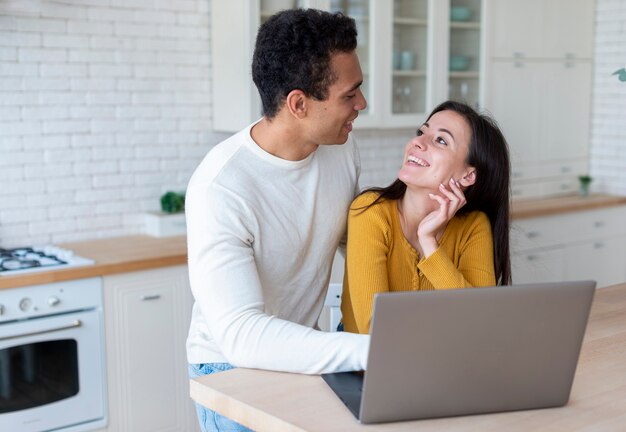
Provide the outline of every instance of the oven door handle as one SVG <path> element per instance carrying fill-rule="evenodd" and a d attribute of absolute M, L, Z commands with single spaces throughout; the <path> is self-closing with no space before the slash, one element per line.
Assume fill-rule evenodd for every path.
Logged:
<path fill-rule="evenodd" d="M 69 324 L 64 326 L 56 327 L 40 331 L 34 332 L 24 333 L 10 336 L 0 337 L 0 341 L 18 338 L 38 335 L 53 332 L 79 327 L 83 324 L 81 320 L 76 319 Z"/>

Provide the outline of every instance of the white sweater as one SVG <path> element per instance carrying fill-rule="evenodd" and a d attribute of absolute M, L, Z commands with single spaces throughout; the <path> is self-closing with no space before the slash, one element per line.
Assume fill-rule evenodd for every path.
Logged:
<path fill-rule="evenodd" d="M 324 302 L 335 252 L 345 233 L 348 208 L 358 190 L 359 156 L 352 138 L 342 145 L 322 145 L 304 160 L 294 162 L 278 158 L 262 150 L 250 137 L 250 126 L 218 145 L 209 152 L 191 177 L 186 196 L 186 209 L 190 284 L 195 300 L 187 343 L 187 356 L 190 363 L 229 362 L 235 366 L 311 374 L 365 369 L 369 342 L 369 336 L 341 332 L 329 333 L 314 329 Z"/>

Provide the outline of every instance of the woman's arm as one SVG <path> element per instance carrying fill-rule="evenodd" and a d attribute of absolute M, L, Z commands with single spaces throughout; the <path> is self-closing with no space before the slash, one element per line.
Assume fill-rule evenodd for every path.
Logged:
<path fill-rule="evenodd" d="M 378 204 L 363 211 L 363 207 L 370 203 L 373 199 L 365 195 L 356 199 L 351 207 L 348 223 L 348 232 L 346 262 L 344 280 L 344 291 L 342 299 L 342 313 L 345 330 L 365 334 L 369 333 L 375 293 L 388 292 L 387 259 L 389 226 L 385 216 Z"/>
<path fill-rule="evenodd" d="M 447 252 L 442 245 L 428 257 L 421 260 L 418 264 L 418 268 L 436 289 L 460 288 L 484 286 L 492 286 L 496 284 L 495 277 L 492 234 L 490 224 L 486 215 L 482 211 L 469 214 L 464 222 L 466 226 L 459 227 L 463 232 L 454 248 L 458 256 L 454 257 L 454 262 L 448 255 L 453 251 Z"/>

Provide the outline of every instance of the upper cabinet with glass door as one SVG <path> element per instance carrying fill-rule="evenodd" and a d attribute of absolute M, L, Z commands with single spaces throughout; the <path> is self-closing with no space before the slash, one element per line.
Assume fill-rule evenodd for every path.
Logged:
<path fill-rule="evenodd" d="M 393 3 L 391 60 L 391 92 L 388 96 L 390 103 L 391 115 L 399 115 L 403 114 L 414 115 L 418 113 L 424 113 L 427 109 L 427 96 L 429 52 L 428 48 L 429 32 L 428 0 L 395 0 Z M 390 64 L 384 59 L 380 59 L 383 63 Z"/>
<path fill-rule="evenodd" d="M 481 67 L 483 60 L 481 54 L 481 40 L 482 34 L 481 29 L 482 13 L 481 0 L 450 0 L 449 49 L 448 67 L 449 71 L 448 92 L 449 98 L 467 103 L 477 109 L 481 106 Z"/>

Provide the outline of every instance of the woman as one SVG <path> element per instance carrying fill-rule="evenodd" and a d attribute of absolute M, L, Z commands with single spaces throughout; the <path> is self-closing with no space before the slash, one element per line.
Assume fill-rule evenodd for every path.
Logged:
<path fill-rule="evenodd" d="M 417 136 L 408 142 L 397 180 L 387 187 L 369 189 L 355 199 L 350 209 L 346 263 L 341 309 L 344 330 L 357 333 L 369 333 L 369 329 L 375 292 L 461 288 L 511 284 L 509 245 L 509 185 L 510 165 L 506 141 L 494 121 L 462 103 L 448 101 L 437 106 L 417 132 Z"/>

